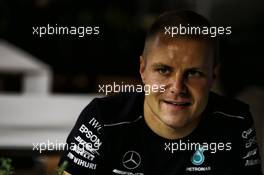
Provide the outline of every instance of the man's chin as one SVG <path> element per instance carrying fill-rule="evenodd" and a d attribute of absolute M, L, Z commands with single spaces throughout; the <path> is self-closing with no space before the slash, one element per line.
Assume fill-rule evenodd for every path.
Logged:
<path fill-rule="evenodd" d="M 171 128 L 178 130 L 179 129 L 183 129 L 187 127 L 188 123 L 188 120 L 187 122 L 186 117 L 184 118 L 178 117 L 174 119 L 171 119 L 171 116 L 170 119 L 165 119 L 163 120 L 165 124 Z"/>

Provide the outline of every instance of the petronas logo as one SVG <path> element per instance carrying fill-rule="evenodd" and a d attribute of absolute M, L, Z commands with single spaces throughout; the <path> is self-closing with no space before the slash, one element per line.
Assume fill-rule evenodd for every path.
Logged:
<path fill-rule="evenodd" d="M 196 150 L 191 159 L 192 164 L 198 166 L 202 164 L 203 164 L 203 163 L 205 159 L 205 157 L 203 153 L 204 151 L 202 147 L 198 147 L 200 148 Z"/>

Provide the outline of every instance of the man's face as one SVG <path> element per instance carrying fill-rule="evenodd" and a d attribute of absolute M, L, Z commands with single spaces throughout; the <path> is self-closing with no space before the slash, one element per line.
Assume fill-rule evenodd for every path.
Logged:
<path fill-rule="evenodd" d="M 171 41 L 161 40 L 157 37 L 150 45 L 146 55 L 144 55 L 146 58 L 141 57 L 140 64 L 140 72 L 142 80 L 145 85 L 163 85 L 166 91 L 162 92 L 152 92 L 148 95 L 145 96 L 145 100 L 144 109 L 146 117 L 150 117 L 150 120 L 160 123 L 159 125 L 165 125 L 170 128 L 179 129 L 187 127 L 199 119 L 199 117 L 207 105 L 209 92 L 213 82 L 213 55 L 212 50 L 208 45 L 208 43 L 202 40 L 184 39 L 178 39 Z"/>

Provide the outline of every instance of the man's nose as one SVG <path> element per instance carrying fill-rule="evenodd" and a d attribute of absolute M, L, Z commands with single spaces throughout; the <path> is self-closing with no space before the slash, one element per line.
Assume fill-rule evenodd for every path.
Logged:
<path fill-rule="evenodd" d="M 178 94 L 182 93 L 186 93 L 187 89 L 186 88 L 184 75 L 180 73 L 177 74 L 173 77 L 171 78 L 170 83 L 170 92 L 173 93 Z"/>

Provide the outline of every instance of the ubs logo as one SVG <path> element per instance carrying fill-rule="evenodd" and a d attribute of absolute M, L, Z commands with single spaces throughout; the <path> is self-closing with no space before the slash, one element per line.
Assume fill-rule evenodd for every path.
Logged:
<path fill-rule="evenodd" d="M 133 169 L 137 168 L 140 164 L 141 162 L 141 158 L 139 154 L 137 152 L 133 151 L 129 151 L 125 153 L 123 157 L 122 162 L 124 167 L 130 170 Z"/>

